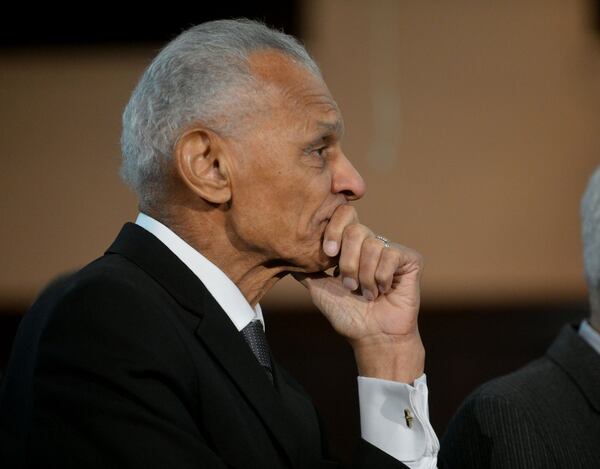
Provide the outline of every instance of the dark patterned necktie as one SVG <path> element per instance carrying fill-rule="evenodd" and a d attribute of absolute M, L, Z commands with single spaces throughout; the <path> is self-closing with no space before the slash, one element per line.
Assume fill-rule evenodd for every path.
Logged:
<path fill-rule="evenodd" d="M 245 327 L 240 331 L 260 364 L 265 370 L 270 381 L 273 383 L 273 374 L 270 353 L 261 321 L 257 319 L 253 320 Z"/>

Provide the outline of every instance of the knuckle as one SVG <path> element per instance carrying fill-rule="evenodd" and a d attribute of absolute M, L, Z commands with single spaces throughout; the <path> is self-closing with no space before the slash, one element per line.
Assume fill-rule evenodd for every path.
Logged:
<path fill-rule="evenodd" d="M 375 277 L 378 284 L 387 285 L 385 284 L 390 283 L 393 276 L 394 270 L 395 272 L 394 264 L 388 263 L 382 263 L 378 268 L 375 274 Z"/>
<path fill-rule="evenodd" d="M 379 251 L 381 250 L 383 246 L 380 240 L 378 240 L 375 238 L 368 238 L 363 242 L 365 249 L 366 249 L 370 251 Z"/>
<path fill-rule="evenodd" d="M 391 277 L 391 276 L 390 272 L 385 270 L 385 269 L 378 268 L 376 271 L 374 276 L 377 283 L 381 284 L 385 284 Z"/>
<path fill-rule="evenodd" d="M 397 262 L 401 260 L 406 254 L 406 251 L 403 249 L 394 248 L 389 250 L 391 257 Z"/>
<path fill-rule="evenodd" d="M 412 249 L 402 246 L 383 251 L 388 251 L 388 259 L 396 265 L 403 264 L 415 266 L 421 270 L 424 265 L 424 259 L 423 255 L 416 251 Z"/>
<path fill-rule="evenodd" d="M 383 249 L 382 254 L 382 262 L 385 266 L 389 266 L 389 265 L 398 263 L 398 262 L 402 256 L 401 252 L 394 248 L 391 247 Z"/>
<path fill-rule="evenodd" d="M 409 248 L 405 248 L 405 255 L 408 262 L 421 266 L 424 264 L 424 258 L 422 254 L 415 250 Z"/>
<path fill-rule="evenodd" d="M 371 232 L 366 226 L 359 223 L 353 223 L 348 225 L 343 233 L 348 235 L 349 239 L 356 240 L 367 240 Z"/>
<path fill-rule="evenodd" d="M 425 262 L 424 256 L 420 253 L 415 251 L 413 251 L 414 259 L 415 257 L 415 262 L 421 267 L 423 267 Z"/>
<path fill-rule="evenodd" d="M 375 259 L 372 257 L 365 256 L 361 256 L 360 265 L 360 270 L 361 274 L 363 273 L 366 275 L 370 274 L 372 277 L 375 269 L 377 264 Z"/>
<path fill-rule="evenodd" d="M 375 274 L 375 282 L 379 285 L 383 287 L 386 287 L 388 283 L 388 278 L 384 276 Z"/>
<path fill-rule="evenodd" d="M 358 241 L 364 237 L 364 232 L 361 225 L 357 224 L 348 225 L 344 231 L 344 238 L 350 241 Z"/>

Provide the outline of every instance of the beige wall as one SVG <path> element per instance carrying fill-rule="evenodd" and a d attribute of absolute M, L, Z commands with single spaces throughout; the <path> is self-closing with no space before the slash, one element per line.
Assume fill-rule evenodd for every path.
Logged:
<path fill-rule="evenodd" d="M 600 160 L 600 38 L 591 31 L 586 1 L 546 0 L 520 0 L 484 2 L 474 0 L 432 1 L 377 0 L 372 2 L 352 0 L 311 0 L 307 14 L 307 42 L 322 67 L 327 81 L 342 108 L 347 124 L 346 150 L 368 182 L 367 196 L 360 204 L 362 219 L 383 234 L 419 249 L 426 257 L 424 301 L 501 301 L 575 298 L 584 294 L 580 253 L 578 203 L 588 175 Z"/>
<path fill-rule="evenodd" d="M 600 40 L 590 30 L 583 1 L 549 0 L 478 1 L 308 0 L 305 7 L 307 41 L 344 113 L 347 129 L 344 148 L 368 182 L 368 195 L 359 205 L 362 220 L 390 238 L 419 249 L 427 259 L 423 301 L 441 303 L 536 300 L 561 301 L 584 296 L 578 227 L 578 203 L 588 175 L 600 159 Z M 0 304 L 26 302 L 54 274 L 74 268 L 103 253 L 123 222 L 136 215 L 135 199 L 118 180 L 120 115 L 134 84 L 156 50 L 151 47 L 143 49 L 105 49 L 0 55 L 1 198 L 0 203 L 1 231 Z M 307 299 L 291 280 L 278 285 L 266 300 L 266 304 L 299 304 Z"/>
<path fill-rule="evenodd" d="M 0 81 L 0 123 L 2 127 L 0 150 L 2 156 L 0 214 L 2 222 L 0 242 L 3 267 L 0 271 L 0 303 L 11 304 L 29 301 L 38 289 L 56 274 L 75 268 L 102 254 L 122 224 L 136 213 L 135 198 L 118 179 L 120 122 L 120 114 L 139 75 L 153 54 L 147 50 L 82 49 L 78 50 L 2 55 Z"/>

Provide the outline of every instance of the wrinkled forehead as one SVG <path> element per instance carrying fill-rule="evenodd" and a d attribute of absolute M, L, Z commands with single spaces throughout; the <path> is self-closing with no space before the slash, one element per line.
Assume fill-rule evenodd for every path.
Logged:
<path fill-rule="evenodd" d="M 323 80 L 305 67 L 299 64 L 283 53 L 271 50 L 253 52 L 250 56 L 250 67 L 253 74 L 265 83 L 267 96 L 272 106 L 272 110 L 286 116 L 290 123 L 301 127 L 308 132 L 316 131 L 321 127 L 327 127 L 340 137 L 343 132 L 343 123 L 340 111 L 336 103 Z"/>

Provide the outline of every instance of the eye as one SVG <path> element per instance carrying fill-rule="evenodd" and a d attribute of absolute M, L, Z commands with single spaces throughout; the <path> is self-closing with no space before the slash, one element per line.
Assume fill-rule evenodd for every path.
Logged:
<path fill-rule="evenodd" d="M 323 147 L 316 148 L 311 150 L 310 153 L 311 156 L 315 156 L 319 158 L 322 158 L 326 155 L 324 155 L 327 149 L 327 146 L 321 146 Z"/>

